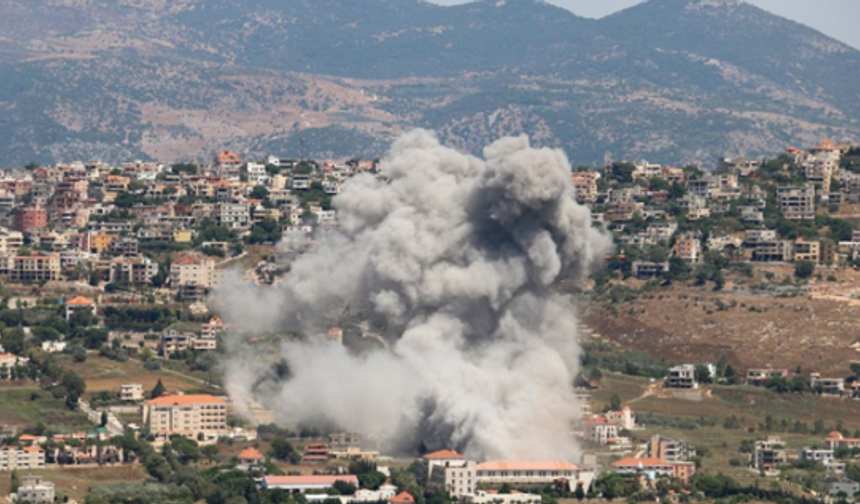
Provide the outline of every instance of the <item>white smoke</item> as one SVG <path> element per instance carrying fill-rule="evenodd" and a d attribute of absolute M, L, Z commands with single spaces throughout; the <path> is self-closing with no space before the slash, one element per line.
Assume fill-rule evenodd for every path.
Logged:
<path fill-rule="evenodd" d="M 577 450 L 569 432 L 578 410 L 572 387 L 578 363 L 576 320 L 570 299 L 551 290 L 559 280 L 582 278 L 611 249 L 608 235 L 592 227 L 589 209 L 575 203 L 568 160 L 561 151 L 531 148 L 526 137 L 505 138 L 484 149 L 485 161 L 442 146 L 432 134 L 418 129 L 398 140 L 380 166 L 389 182 L 367 174 L 353 177 L 334 201 L 341 227 L 320 237 L 315 249 L 295 259 L 282 285 L 265 289 L 229 281 L 217 294 L 218 305 L 228 320 L 258 330 L 324 332 L 344 309 L 360 310 L 391 344 L 389 349 L 357 355 L 319 338 L 284 344 L 278 349 L 291 368 L 289 380 L 266 380 L 272 359 L 233 341 L 226 376 L 227 390 L 240 405 L 252 397 L 288 422 L 324 418 L 341 428 L 385 439 L 391 449 L 414 450 L 422 440 L 431 449 L 452 447 L 476 457 L 533 459 L 573 457 Z"/>

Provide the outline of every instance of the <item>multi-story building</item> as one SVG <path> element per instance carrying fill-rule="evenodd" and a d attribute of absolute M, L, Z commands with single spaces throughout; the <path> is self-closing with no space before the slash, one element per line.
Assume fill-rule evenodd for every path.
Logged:
<path fill-rule="evenodd" d="M 787 240 L 774 240 L 770 241 L 764 241 L 760 242 L 756 245 L 752 255 L 752 260 L 759 262 L 789 262 L 793 260 L 794 256 L 794 242 Z"/>
<path fill-rule="evenodd" d="M 94 300 L 82 296 L 78 296 L 64 303 L 64 314 L 67 321 L 73 317 L 75 313 L 82 312 L 86 312 L 94 316 L 96 315 L 97 306 Z"/>
<path fill-rule="evenodd" d="M 678 388 L 687 389 L 696 388 L 697 384 L 695 377 L 695 366 L 690 364 L 683 364 L 685 365 L 676 366 L 669 369 L 667 378 L 664 383 L 665 388 Z"/>
<path fill-rule="evenodd" d="M 143 256 L 135 257 L 118 257 L 111 261 L 109 274 L 110 282 L 122 285 L 142 285 L 151 283 L 153 278 L 158 274 L 159 269 L 159 265 L 148 258 Z"/>
<path fill-rule="evenodd" d="M 808 261 L 818 264 L 820 261 L 820 243 L 817 241 L 806 241 L 799 237 L 794 243 L 793 256 L 795 261 Z"/>
<path fill-rule="evenodd" d="M 614 444 L 619 438 L 618 426 L 616 422 L 610 420 L 604 416 L 599 416 L 583 421 L 584 434 L 587 439 L 599 445 L 605 445 Z"/>
<path fill-rule="evenodd" d="M 207 439 L 216 438 L 228 431 L 227 418 L 227 403 L 226 399 L 208 395 L 169 395 L 156 398 L 145 402 L 142 407 L 142 424 L 146 430 L 155 435 L 168 437 L 174 434 L 178 434 L 196 438 L 201 435 Z"/>
<path fill-rule="evenodd" d="M 746 376 L 746 384 L 752 386 L 763 386 L 771 379 L 787 379 L 789 375 L 789 371 L 786 369 L 777 369 L 769 368 L 757 369 L 748 369 Z"/>
<path fill-rule="evenodd" d="M 649 455 L 654 458 L 670 463 L 687 461 L 696 456 L 696 450 L 683 440 L 677 440 L 657 434 L 651 437 L 649 444 Z"/>
<path fill-rule="evenodd" d="M 42 255 L 14 256 L 11 274 L 13 280 L 19 282 L 44 282 L 48 281 L 59 280 L 61 276 L 61 266 L 60 255 Z"/>
<path fill-rule="evenodd" d="M 787 461 L 787 455 L 783 441 L 778 437 L 774 436 L 770 436 L 763 440 L 755 441 L 752 459 L 752 464 L 754 468 L 761 470 L 769 470 L 776 469 Z"/>
<path fill-rule="evenodd" d="M 208 291 L 216 285 L 217 279 L 214 260 L 196 255 L 187 255 L 172 263 L 170 273 L 170 286 L 177 291 L 178 295 L 184 299 L 202 299 Z"/>
<path fill-rule="evenodd" d="M 810 183 L 804 186 L 783 187 L 777 188 L 777 200 L 780 211 L 786 219 L 793 220 L 812 220 L 815 216 L 815 188 Z"/>
<path fill-rule="evenodd" d="M 810 376 L 810 385 L 812 389 L 820 391 L 820 393 L 828 395 L 842 395 L 845 391 L 845 378 L 824 378 L 818 373 L 812 373 Z"/>
<path fill-rule="evenodd" d="M 560 481 L 567 481 L 569 490 L 574 490 L 583 473 L 583 468 L 571 463 L 560 461 L 490 461 L 476 464 L 476 478 L 478 484 L 489 486 L 507 484 L 514 487 L 523 487 L 552 485 Z"/>
<path fill-rule="evenodd" d="M 10 471 L 18 469 L 40 469 L 45 467 L 46 461 L 45 452 L 41 447 L 35 446 L 4 446 L 0 448 L 0 471 Z"/>
<path fill-rule="evenodd" d="M 442 466 L 434 466 L 427 482 L 427 490 L 444 493 L 452 497 L 458 498 L 464 495 L 473 493 L 477 485 L 477 465 L 475 461 L 466 460 L 462 460 L 458 462 L 450 462 L 446 465 Z"/>
<path fill-rule="evenodd" d="M 576 195 L 577 200 L 581 203 L 595 203 L 597 200 L 598 192 L 597 181 L 600 175 L 596 172 L 574 172 L 572 175 L 572 182 Z"/>
<path fill-rule="evenodd" d="M 641 475 L 652 478 L 659 476 L 664 476 L 673 477 L 683 482 L 687 482 L 696 473 L 696 467 L 694 462 L 680 462 L 674 463 L 666 462 L 656 458 L 648 458 L 630 457 L 612 463 L 612 471 L 619 474 L 634 474 Z"/>
<path fill-rule="evenodd" d="M 216 215 L 216 223 L 221 226 L 231 229 L 245 230 L 251 226 L 251 219 L 250 208 L 246 203 L 240 202 L 222 202 L 217 204 Z"/>
<path fill-rule="evenodd" d="M 38 205 L 30 207 L 18 207 L 13 210 L 13 225 L 14 229 L 22 233 L 28 233 L 40 230 L 46 229 L 48 225 L 48 214 L 47 210 Z"/>
<path fill-rule="evenodd" d="M 441 450 L 426 454 L 422 457 L 416 460 L 414 466 L 416 478 L 420 485 L 425 485 L 430 479 L 432 472 L 436 469 L 442 469 L 449 466 L 462 466 L 465 462 L 465 457 L 461 454 L 453 450 Z"/>
<path fill-rule="evenodd" d="M 676 242 L 672 250 L 674 256 L 679 258 L 688 263 L 697 263 L 701 261 L 702 255 L 702 247 L 700 239 L 696 236 L 686 234 L 682 234 L 677 237 Z"/>
<path fill-rule="evenodd" d="M 17 498 L 17 502 L 26 502 L 34 504 L 49 504 L 54 503 L 56 497 L 55 486 L 52 482 L 44 482 L 42 476 L 30 475 L 22 477 L 22 481 L 16 492 Z"/>
<path fill-rule="evenodd" d="M 142 384 L 138 383 L 132 383 L 128 384 L 122 384 L 120 388 L 120 399 L 124 401 L 128 401 L 133 402 L 140 401 L 144 399 L 144 392 Z"/>

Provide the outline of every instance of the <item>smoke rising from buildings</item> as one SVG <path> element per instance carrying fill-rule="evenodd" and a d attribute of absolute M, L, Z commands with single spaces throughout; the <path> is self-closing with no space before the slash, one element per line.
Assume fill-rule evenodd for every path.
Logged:
<path fill-rule="evenodd" d="M 320 236 L 314 249 L 294 260 L 282 284 L 264 289 L 232 281 L 217 292 L 217 305 L 228 320 L 256 330 L 301 331 L 306 334 L 324 333 L 346 308 L 360 311 L 391 348 L 357 355 L 340 346 L 315 337 L 282 345 L 279 356 L 263 355 L 234 339 L 226 372 L 227 389 L 241 408 L 252 397 L 287 422 L 324 418 L 341 428 L 384 439 L 389 449 L 413 452 L 422 441 L 431 449 L 454 447 L 476 457 L 533 459 L 573 457 L 577 451 L 569 432 L 578 410 L 572 387 L 579 360 L 575 315 L 569 298 L 550 289 L 558 280 L 582 278 L 611 249 L 608 235 L 592 227 L 589 209 L 575 202 L 568 161 L 562 151 L 531 148 L 527 137 L 505 138 L 485 148 L 482 160 L 441 146 L 433 134 L 419 129 L 398 139 L 380 166 L 388 181 L 364 173 L 349 180 L 334 201 L 341 227 Z M 275 377 L 269 364 L 275 357 L 287 360 L 290 377 Z"/>

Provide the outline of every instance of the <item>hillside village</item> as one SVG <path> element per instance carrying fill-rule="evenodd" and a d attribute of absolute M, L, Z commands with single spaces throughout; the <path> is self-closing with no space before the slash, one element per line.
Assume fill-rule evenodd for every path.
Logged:
<path fill-rule="evenodd" d="M 576 384 L 582 419 L 570 428 L 585 450 L 581 460 L 545 461 L 474 460 L 447 447 L 416 447 L 415 454 L 381 453 L 373 439 L 318 426 L 282 426 L 261 406 L 242 417 L 221 388 L 217 363 L 227 331 L 241 331 L 242 320 L 222 320 L 205 300 L 231 270 L 260 285 L 277 283 L 285 270 L 284 259 L 313 247 L 316 236 L 339 225 L 332 201 L 351 177 L 364 173 L 386 180 L 378 161 L 355 159 L 339 162 L 272 157 L 256 162 L 226 150 L 207 164 L 130 162 L 116 167 L 93 161 L 0 171 L 0 412 L 0 478 L 19 502 L 220 502 L 323 503 L 384 502 L 396 504 L 460 502 L 513 504 L 624 497 L 672 502 L 746 495 L 763 499 L 851 499 L 860 492 L 860 429 L 855 400 L 860 399 L 860 365 L 846 358 L 841 376 L 765 365 L 745 368 L 716 353 L 708 361 L 665 362 L 607 342 L 586 329 L 583 369 Z M 597 303 L 612 304 L 635 289 L 673 284 L 724 289 L 774 263 L 792 272 L 789 281 L 770 287 L 774 296 L 809 287 L 810 282 L 836 285 L 836 273 L 860 267 L 860 148 L 827 141 L 808 149 L 790 148 L 771 160 L 721 159 L 714 170 L 616 161 L 596 170 L 582 165 L 570 175 L 577 199 L 592 209 L 595 224 L 611 230 L 618 246 L 586 288 Z M 770 401 L 798 399 L 838 413 L 811 423 L 789 413 L 749 412 L 739 400 L 719 414 L 637 411 L 642 396 L 683 409 L 734 394 Z M 359 322 L 314 336 L 357 350 L 374 343 Z M 73 470 L 103 482 L 122 468 L 133 468 L 141 482 L 129 482 L 127 476 L 95 489 L 52 481 Z M 746 435 L 724 443 L 725 461 L 695 439 L 697 429 Z"/>

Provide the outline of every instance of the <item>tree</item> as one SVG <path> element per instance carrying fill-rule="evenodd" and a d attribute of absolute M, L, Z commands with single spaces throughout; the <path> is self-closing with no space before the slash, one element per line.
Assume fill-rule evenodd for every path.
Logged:
<path fill-rule="evenodd" d="M 109 417 L 107 411 L 105 410 L 106 411 L 102 411 L 100 421 L 100 427 L 105 427 L 108 423 Z"/>
<path fill-rule="evenodd" d="M 611 174 L 614 179 L 620 183 L 630 183 L 634 180 L 632 176 L 635 170 L 635 165 L 628 162 L 613 162 L 611 168 Z"/>
<path fill-rule="evenodd" d="M 801 279 L 807 279 L 811 277 L 814 273 L 815 269 L 815 264 L 810 261 L 798 261 L 795 265 L 795 270 L 794 274 L 796 278 Z"/>
<path fill-rule="evenodd" d="M 154 387 L 151 392 L 151 398 L 154 399 L 160 397 L 165 394 L 166 390 L 161 379 L 159 379 Z"/>
<path fill-rule="evenodd" d="M 257 185 L 250 191 L 249 197 L 253 199 L 266 200 L 269 194 L 269 190 L 265 186 L 261 185 Z"/>
<path fill-rule="evenodd" d="M 578 482 L 574 494 L 575 498 L 580 501 L 584 500 L 585 494 L 583 487 L 583 484 L 580 482 Z"/>
<path fill-rule="evenodd" d="M 358 475 L 359 480 L 362 488 L 367 488 L 373 490 L 377 490 L 387 479 L 385 475 L 381 472 L 377 470 L 366 472 Z"/>
<path fill-rule="evenodd" d="M 617 411 L 621 410 L 622 406 L 620 398 L 617 394 L 613 394 L 610 399 L 610 402 L 609 407 L 611 411 Z"/>
<path fill-rule="evenodd" d="M 202 447 L 201 452 L 207 459 L 210 463 L 213 461 L 214 457 L 218 455 L 219 451 L 219 447 L 216 445 L 209 445 Z"/>
<path fill-rule="evenodd" d="M 858 377 L 860 377 L 860 362 L 854 362 L 850 364 L 850 369 L 853 374 Z"/>
<path fill-rule="evenodd" d="M 697 365 L 695 369 L 696 380 L 701 383 L 708 384 L 712 382 L 711 372 L 708 366 L 702 365 Z"/>
<path fill-rule="evenodd" d="M 340 495 L 354 495 L 356 490 L 357 490 L 356 486 L 351 483 L 342 480 L 338 480 L 331 486 L 338 491 Z"/>
<path fill-rule="evenodd" d="M 86 361 L 87 355 L 86 350 L 80 346 L 76 346 L 71 349 L 71 353 L 73 357 L 73 360 L 77 363 L 82 363 Z"/>
<path fill-rule="evenodd" d="M 72 371 L 67 371 L 63 374 L 61 383 L 67 392 L 69 396 L 75 395 L 78 398 L 83 395 L 86 389 L 86 383 L 79 375 Z"/>
<path fill-rule="evenodd" d="M 17 470 L 13 470 L 10 475 L 10 493 L 15 493 L 18 491 L 20 484 L 19 478 Z"/>
<path fill-rule="evenodd" d="M 272 448 L 272 456 L 278 460 L 287 461 L 295 463 L 301 458 L 288 441 L 280 437 L 272 440 L 271 444 Z"/>

